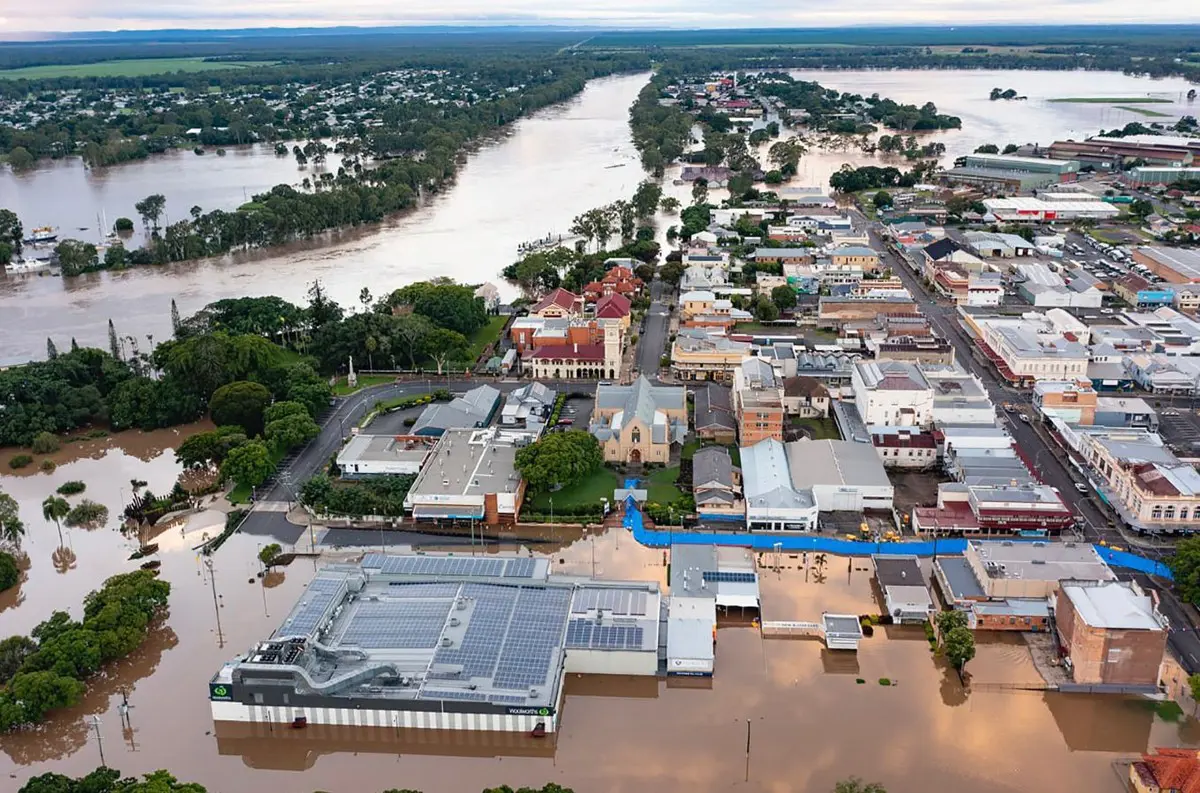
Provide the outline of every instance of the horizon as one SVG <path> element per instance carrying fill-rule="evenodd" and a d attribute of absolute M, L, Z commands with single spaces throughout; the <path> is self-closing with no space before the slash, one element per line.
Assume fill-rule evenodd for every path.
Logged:
<path fill-rule="evenodd" d="M 388 0 L 362 0 L 351 9 L 338 8 L 331 0 L 267 0 L 247 10 L 226 0 L 213 0 L 200 6 L 181 0 L 147 8 L 142 0 L 119 0 L 97 7 L 88 0 L 50 0 L 37 6 L 12 7 L 0 14 L 0 41 L 43 37 L 193 32 L 232 33 L 244 31 L 413 29 L 485 29 L 508 28 L 565 30 L 618 31 L 829 30 L 930 28 L 942 31 L 1000 27 L 1035 29 L 1125 27 L 1177 27 L 1200 23 L 1200 6 L 1188 0 L 1167 0 L 1135 9 L 1114 0 L 1014 0 L 1004 7 L 979 9 L 971 0 L 914 0 L 900 10 L 888 0 L 862 0 L 852 8 L 832 8 L 815 0 L 766 0 L 751 9 L 730 10 L 729 6 L 674 0 L 645 4 L 639 0 L 570 0 L 566 9 L 542 0 L 510 0 L 499 6 L 479 0 L 445 0 L 436 10 L 396 7 Z M 945 24 L 944 19 L 965 18 L 967 23 Z M 1078 19 L 1085 8 L 1087 21 Z"/>

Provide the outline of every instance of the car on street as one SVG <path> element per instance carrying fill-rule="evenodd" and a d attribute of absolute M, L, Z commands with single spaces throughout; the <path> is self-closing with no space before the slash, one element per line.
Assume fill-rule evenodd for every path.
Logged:
<path fill-rule="evenodd" d="M 561 418 L 557 423 L 558 425 L 563 426 L 568 426 L 574 424 L 574 419 L 570 418 Z"/>
<path fill-rule="evenodd" d="M 1079 482 L 1074 483 L 1075 488 L 1078 492 L 1086 494 L 1089 492 L 1089 488 L 1087 484 Z"/>
<path fill-rule="evenodd" d="M 1026 423 L 1030 423 L 1030 419 L 1028 415 L 1024 413 L 1020 413 L 1019 416 L 1020 420 Z"/>
<path fill-rule="evenodd" d="M 1011 403 L 1005 402 L 1007 403 L 1003 403 L 1003 407 L 1006 412 L 1012 413 L 1016 411 L 1015 406 Z"/>

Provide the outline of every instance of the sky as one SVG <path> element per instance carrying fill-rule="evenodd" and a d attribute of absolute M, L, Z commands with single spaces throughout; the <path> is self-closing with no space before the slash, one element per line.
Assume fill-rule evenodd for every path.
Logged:
<path fill-rule="evenodd" d="M 342 25 L 471 24 L 538 24 L 622 27 L 723 28 L 746 27 L 828 27 L 870 25 L 917 25 L 1167 23 L 1200 22 L 1200 0 L 1151 0 L 1139 4 L 1123 0 L 1007 0 L 992 4 L 966 0 L 694 0 L 413 0 L 130 0 L 0 0 L 0 32 L 194 28 L 293 27 Z"/>

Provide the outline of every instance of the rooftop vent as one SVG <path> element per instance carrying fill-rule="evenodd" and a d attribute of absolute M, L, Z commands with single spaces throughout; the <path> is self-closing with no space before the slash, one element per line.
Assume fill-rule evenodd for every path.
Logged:
<path fill-rule="evenodd" d="M 443 637 L 441 641 L 441 646 L 448 648 L 453 646 L 453 640 L 449 637 Z"/>

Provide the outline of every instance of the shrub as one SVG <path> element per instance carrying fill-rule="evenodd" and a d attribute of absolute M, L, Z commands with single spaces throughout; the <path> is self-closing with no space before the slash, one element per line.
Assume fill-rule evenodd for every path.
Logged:
<path fill-rule="evenodd" d="M 40 470 L 46 473 L 51 473 L 56 469 L 57 465 L 54 461 L 49 459 L 44 459 L 40 464 Z"/>
<path fill-rule="evenodd" d="M 417 420 L 415 417 L 411 417 L 403 419 L 403 426 L 410 428 L 414 426 Z"/>
<path fill-rule="evenodd" d="M 881 677 L 878 682 L 882 686 L 891 686 L 892 682 L 889 678 Z"/>
<path fill-rule="evenodd" d="M 9 459 L 9 468 L 16 469 L 24 468 L 33 463 L 33 456 L 26 454 L 18 454 Z"/>
<path fill-rule="evenodd" d="M 79 494 L 86 490 L 86 485 L 83 481 L 77 480 L 71 480 L 64 483 L 58 487 L 56 492 L 60 495 L 67 496 Z"/>
<path fill-rule="evenodd" d="M 65 520 L 66 525 L 73 527 L 98 528 L 108 519 L 108 509 L 103 505 L 85 498 L 69 512 Z"/>
<path fill-rule="evenodd" d="M 47 431 L 44 431 L 37 434 L 33 439 L 31 445 L 32 451 L 37 454 L 50 454 L 60 450 L 60 442 L 57 436 Z"/>

